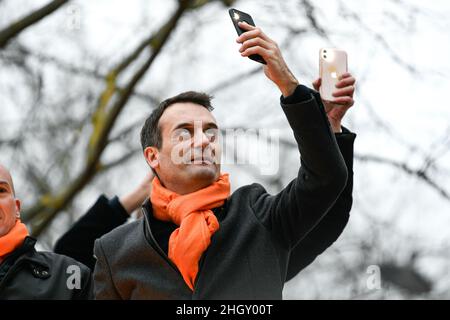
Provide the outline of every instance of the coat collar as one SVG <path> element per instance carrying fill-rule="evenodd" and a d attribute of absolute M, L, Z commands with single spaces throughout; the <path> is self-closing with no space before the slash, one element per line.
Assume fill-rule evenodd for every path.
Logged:
<path fill-rule="evenodd" d="M 36 240 L 34 238 L 27 236 L 24 241 L 22 245 L 18 248 L 9 256 L 4 261 L 1 266 L 0 272 L 1 278 L 8 277 L 9 271 L 14 272 L 13 270 L 20 265 L 26 264 L 25 270 L 29 270 L 33 275 L 35 277 L 43 279 L 49 278 L 51 275 L 51 270 L 49 262 L 45 259 L 44 255 L 38 253 L 35 248 Z"/>
<path fill-rule="evenodd" d="M 21 247 L 27 246 L 27 251 L 17 259 L 18 263 L 21 259 L 30 266 L 30 269 L 34 276 L 36 277 L 45 279 L 51 276 L 51 267 L 47 259 L 45 259 L 45 256 L 36 251 L 35 246 L 37 240 L 31 237 L 27 237 L 24 242 L 24 245 Z"/>

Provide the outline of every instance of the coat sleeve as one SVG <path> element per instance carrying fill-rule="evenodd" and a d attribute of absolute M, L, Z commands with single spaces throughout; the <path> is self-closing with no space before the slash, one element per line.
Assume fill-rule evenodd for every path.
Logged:
<path fill-rule="evenodd" d="M 325 216 L 312 231 L 293 248 L 290 254 L 286 282 L 296 276 L 299 272 L 310 264 L 322 253 L 336 241 L 343 231 L 348 222 L 353 200 L 352 196 L 353 184 L 353 159 L 354 141 L 357 135 L 344 128 L 342 134 L 336 134 L 336 139 L 346 164 L 348 175 L 347 184 L 337 200 Z"/>
<path fill-rule="evenodd" d="M 94 251 L 95 257 L 97 258 L 97 262 L 95 265 L 93 277 L 94 281 L 94 298 L 97 300 L 117 300 L 121 298 L 114 284 L 110 267 L 105 254 L 101 243 L 101 239 L 95 240 Z"/>
<path fill-rule="evenodd" d="M 96 262 L 93 253 L 94 241 L 110 231 L 126 222 L 129 216 L 116 197 L 110 200 L 103 195 L 101 195 L 93 206 L 64 234 L 57 240 L 54 249 L 54 253 L 62 254 L 71 257 L 76 260 L 81 262 L 93 270 Z"/>
<path fill-rule="evenodd" d="M 266 192 L 260 193 L 252 204 L 254 213 L 262 223 L 281 244 L 290 250 L 315 227 L 315 226 L 333 205 L 346 185 L 347 177 L 347 171 L 345 163 L 340 152 L 334 135 L 331 130 L 322 102 L 311 93 L 308 100 L 299 102 L 295 98 L 299 91 L 304 90 L 305 86 L 298 86 L 293 94 L 294 98 L 288 97 L 281 103 L 283 110 L 292 129 L 301 156 L 300 161 L 301 165 L 297 177 L 276 195 L 271 195 Z"/>

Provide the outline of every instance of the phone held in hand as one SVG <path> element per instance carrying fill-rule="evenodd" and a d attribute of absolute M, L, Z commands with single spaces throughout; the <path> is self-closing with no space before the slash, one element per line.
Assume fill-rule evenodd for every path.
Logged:
<path fill-rule="evenodd" d="M 229 13 L 234 26 L 239 36 L 247 30 L 242 29 L 238 26 L 238 22 L 245 22 L 249 24 L 250 25 L 255 26 L 255 24 L 252 18 L 249 14 L 246 13 L 233 8 L 231 8 L 230 10 L 229 8 Z M 266 64 L 265 60 L 258 54 L 254 54 L 247 57 L 255 61 L 259 62 L 263 64 Z"/>
<path fill-rule="evenodd" d="M 321 82 L 320 93 L 322 99 L 328 101 L 332 101 L 334 98 L 332 94 L 337 88 L 335 86 L 338 81 L 340 76 L 347 72 L 347 53 L 343 50 L 332 48 L 321 48 L 319 52 L 319 65 Z"/>

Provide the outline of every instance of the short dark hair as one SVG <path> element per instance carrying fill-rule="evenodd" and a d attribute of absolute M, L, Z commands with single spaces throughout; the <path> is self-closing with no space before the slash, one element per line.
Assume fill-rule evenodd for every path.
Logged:
<path fill-rule="evenodd" d="M 208 111 L 212 111 L 214 109 L 211 104 L 211 101 L 213 97 L 205 93 L 192 91 L 188 91 L 179 94 L 175 96 L 169 98 L 161 102 L 158 106 L 150 115 L 146 120 L 141 130 L 141 143 L 143 150 L 150 146 L 154 146 L 159 149 L 162 145 L 162 137 L 159 125 L 159 120 L 166 109 L 171 105 L 178 103 L 189 102 L 197 104 L 205 107 Z"/>

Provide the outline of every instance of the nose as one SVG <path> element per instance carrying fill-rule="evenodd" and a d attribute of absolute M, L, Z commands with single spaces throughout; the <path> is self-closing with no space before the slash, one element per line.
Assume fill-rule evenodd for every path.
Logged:
<path fill-rule="evenodd" d="M 207 147 L 210 143 L 210 141 L 208 137 L 203 130 L 199 129 L 201 130 L 196 130 L 194 134 L 194 148 L 203 149 Z"/>

